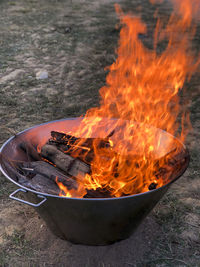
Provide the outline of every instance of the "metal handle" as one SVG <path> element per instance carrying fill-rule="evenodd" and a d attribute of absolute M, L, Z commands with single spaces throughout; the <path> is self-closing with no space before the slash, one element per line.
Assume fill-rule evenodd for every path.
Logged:
<path fill-rule="evenodd" d="M 18 189 L 9 195 L 10 198 L 12 199 L 23 203 L 34 207 L 38 207 L 44 203 L 47 199 L 47 198 L 42 195 L 37 195 L 38 198 L 42 198 L 43 200 L 40 202 L 36 204 L 23 200 L 14 196 L 16 193 L 21 192 L 27 193 L 27 191 L 23 189 L 19 188 L 21 189 Z"/>

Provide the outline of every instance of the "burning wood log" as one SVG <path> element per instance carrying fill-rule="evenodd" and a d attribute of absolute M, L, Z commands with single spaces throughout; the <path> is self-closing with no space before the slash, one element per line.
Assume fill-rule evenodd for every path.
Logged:
<path fill-rule="evenodd" d="M 41 153 L 42 157 L 43 157 L 50 161 L 58 167 L 58 168 L 62 170 L 66 173 L 76 178 L 81 179 L 85 176 L 86 173 L 90 173 L 91 171 L 90 166 L 82 161 L 74 158 L 69 155 L 65 154 L 59 150 L 58 151 L 57 147 L 50 145 L 44 145 L 41 150 Z"/>
<path fill-rule="evenodd" d="M 110 137 L 114 134 L 115 130 L 114 130 L 105 138 L 78 138 L 71 135 L 66 134 L 54 131 L 51 131 L 51 137 L 53 138 L 50 138 L 47 144 L 54 145 L 61 151 L 64 153 L 68 154 L 73 157 L 79 159 L 87 164 L 90 164 L 94 158 L 94 145 L 98 148 L 111 148 L 112 146 L 110 141 L 109 140 Z"/>
<path fill-rule="evenodd" d="M 69 177 L 63 174 L 59 171 L 53 166 L 47 163 L 42 161 L 37 161 L 39 162 L 24 162 L 21 166 L 22 171 L 26 172 L 26 176 L 30 176 L 31 173 L 33 176 L 28 186 L 30 188 L 37 191 L 50 194 L 58 195 L 60 191 L 56 183 L 56 181 L 61 182 L 68 190 L 73 189 L 77 189 L 77 185 L 76 181 Z M 105 198 L 112 197 L 110 191 L 104 188 L 98 188 L 95 190 L 91 189 L 91 190 L 87 189 L 84 198 Z"/>
<path fill-rule="evenodd" d="M 86 188 L 87 194 L 84 195 L 84 198 L 111 198 L 112 196 L 111 197 L 111 192 L 108 190 L 104 188 L 97 188 L 96 190 L 90 189 L 91 190 L 87 189 Z"/>
<path fill-rule="evenodd" d="M 66 186 L 68 190 L 73 189 L 77 189 L 77 184 L 75 180 L 68 176 L 62 173 L 53 166 L 43 161 L 38 161 L 34 162 L 24 162 L 21 167 L 24 172 L 29 173 L 37 174 L 41 176 L 41 177 L 45 177 L 45 179 L 48 179 L 56 183 L 56 179 L 58 182 L 62 182 L 64 186 Z"/>
<path fill-rule="evenodd" d="M 55 195 L 59 195 L 60 190 L 56 183 L 53 181 L 42 175 L 38 174 L 37 174 L 30 180 L 30 184 L 31 185 L 27 186 L 36 191 L 38 191 L 44 193 L 52 194 Z"/>
<path fill-rule="evenodd" d="M 73 189 L 77 189 L 76 181 L 60 172 L 54 167 L 47 163 L 42 161 L 32 162 L 15 162 L 8 159 L 3 159 L 4 156 L 1 153 L 0 160 L 3 167 L 7 172 L 15 181 L 24 186 L 39 192 L 57 195 L 59 194 L 60 190 L 56 182 L 56 180 L 63 183 L 63 185 L 67 187 L 68 190 Z"/>
<path fill-rule="evenodd" d="M 83 150 L 89 148 L 93 149 L 92 148 L 93 143 L 95 142 L 97 143 L 99 148 L 110 147 L 109 137 L 110 137 L 114 134 L 114 130 L 105 138 L 79 138 L 66 134 L 54 131 L 51 131 L 51 134 L 52 138 L 48 141 L 51 143 L 63 144 L 68 146 L 68 150 L 69 149 L 72 147 L 81 147 Z"/>

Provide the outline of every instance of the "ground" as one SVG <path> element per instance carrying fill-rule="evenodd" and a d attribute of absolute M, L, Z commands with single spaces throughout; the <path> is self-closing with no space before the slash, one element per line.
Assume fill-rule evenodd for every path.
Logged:
<path fill-rule="evenodd" d="M 124 1 L 102 0 L 17 0 L 1 0 L 0 7 L 0 144 L 4 143 L 14 132 L 18 132 L 36 124 L 65 117 L 74 117 L 85 113 L 88 108 L 97 105 L 99 101 L 98 93 L 99 89 L 105 82 L 106 71 L 104 68 L 114 62 L 119 31 L 114 27 L 118 22 L 114 8 L 114 2 L 120 3 L 124 11 L 131 10 L 140 14 L 151 30 L 155 23 L 153 16 L 156 6 L 151 6 L 147 0 Z M 75 245 L 54 236 L 47 228 L 45 224 L 33 208 L 10 200 L 8 196 L 16 187 L 1 175 L 0 180 L 0 266 L 53 266 L 80 267 L 84 266 L 93 267 L 150 266 L 200 266 L 200 172 L 199 168 L 200 116 L 200 81 L 198 73 L 186 85 L 186 98 L 190 99 L 191 120 L 193 129 L 186 142 L 191 155 L 190 165 L 184 176 L 174 184 L 156 207 L 130 238 L 121 242 L 106 247 L 95 247 Z M 169 2 L 164 0 L 159 12 L 167 18 L 171 9 Z M 46 70 L 49 78 L 42 80 L 36 80 L 36 73 L 41 70 Z M 197 34 L 193 44 L 195 48 L 199 49 L 200 40 Z M 144 41 L 149 45 L 152 37 L 148 37 Z M 196 20 L 198 33 L 200 22 Z"/>

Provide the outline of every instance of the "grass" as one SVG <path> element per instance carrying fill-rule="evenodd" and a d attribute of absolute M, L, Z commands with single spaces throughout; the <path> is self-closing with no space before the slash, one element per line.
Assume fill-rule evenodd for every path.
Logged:
<path fill-rule="evenodd" d="M 0 198 L 3 197 L 9 196 L 8 195 L 10 191 L 10 187 L 9 189 L 10 184 L 6 179 L 6 178 L 1 177 L 0 182 Z"/>
<path fill-rule="evenodd" d="M 24 266 L 23 263 L 24 265 L 26 261 L 26 259 L 24 263 L 24 258 L 29 258 L 33 255 L 33 251 L 31 247 L 32 246 L 31 242 L 26 240 L 23 233 L 18 231 L 14 231 L 14 233 L 10 236 L 6 236 L 5 234 L 4 238 L 6 241 L 7 245 L 6 247 L 2 247 L 0 254 L 0 266 L 2 267 L 11 266 L 10 263 L 14 266 Z"/>
<path fill-rule="evenodd" d="M 183 202 L 177 197 L 173 191 L 169 191 L 153 212 L 154 216 L 161 227 L 163 233 L 155 242 L 155 249 L 152 258 L 150 255 L 150 260 L 146 262 L 147 266 L 156 266 L 153 264 L 167 264 L 163 266 L 176 266 L 173 264 L 182 264 L 184 266 L 198 266 L 200 254 L 199 252 L 200 246 L 200 241 L 192 240 L 183 235 L 183 233 L 188 231 L 194 233 L 198 236 L 198 225 L 192 225 L 192 229 L 185 219 L 187 215 L 195 214 L 199 214 L 198 212 L 199 208 L 194 206 L 188 205 Z M 193 195 L 194 199 L 196 197 Z"/>

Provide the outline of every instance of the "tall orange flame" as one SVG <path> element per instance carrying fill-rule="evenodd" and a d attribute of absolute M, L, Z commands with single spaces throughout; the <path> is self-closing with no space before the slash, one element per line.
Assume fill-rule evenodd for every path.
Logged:
<path fill-rule="evenodd" d="M 139 18 L 129 14 L 125 15 L 117 4 L 116 8 L 122 27 L 120 33 L 119 45 L 117 50 L 118 58 L 109 68 L 110 71 L 106 79 L 106 86 L 100 89 L 101 101 L 100 107 L 89 109 L 76 133 L 77 136 L 91 137 L 97 132 L 100 137 L 105 137 L 107 131 L 116 130 L 111 140 L 113 148 L 109 149 L 98 147 L 98 141 L 94 141 L 93 147 L 94 151 L 94 158 L 92 162 L 92 173 L 85 176 L 83 184 L 87 188 L 109 188 L 113 196 L 120 196 L 148 191 L 149 184 L 153 182 L 161 186 L 165 183 L 169 177 L 161 177 L 154 173 L 166 162 L 162 155 L 174 151 L 174 143 L 168 142 L 167 147 L 163 148 L 163 140 L 157 135 L 156 128 L 162 129 L 173 135 L 177 136 L 183 141 L 186 135 L 186 131 L 189 127 L 188 113 L 180 105 L 179 93 L 182 89 L 185 81 L 190 79 L 200 61 L 195 59 L 194 55 L 191 51 L 191 41 L 195 33 L 195 29 L 192 25 L 192 15 L 194 11 L 194 1 L 186 0 L 175 0 L 175 6 L 177 11 L 172 14 L 165 28 L 161 20 L 157 21 L 154 37 L 154 50 L 145 47 L 139 36 L 147 34 L 147 27 Z M 168 40 L 165 50 L 161 53 L 157 52 L 157 43 L 163 40 Z M 179 115 L 183 120 L 180 124 Z M 182 129 L 180 134 L 181 124 Z"/>

